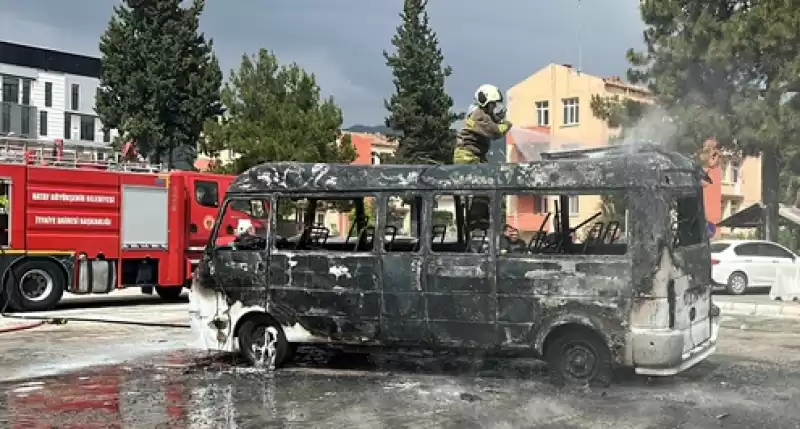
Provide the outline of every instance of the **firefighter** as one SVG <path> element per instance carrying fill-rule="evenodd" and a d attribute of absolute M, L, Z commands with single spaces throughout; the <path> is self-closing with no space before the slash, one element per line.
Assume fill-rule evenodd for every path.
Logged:
<path fill-rule="evenodd" d="M 463 164 L 486 163 L 489 149 L 492 142 L 504 136 L 511 127 L 511 123 L 505 119 L 506 113 L 503 96 L 500 90 L 495 85 L 485 84 L 479 87 L 475 94 L 473 104 L 464 122 L 462 129 L 458 132 L 453 157 L 453 164 Z M 489 201 L 484 198 L 478 197 L 472 199 L 467 217 L 470 229 L 487 229 L 489 221 Z"/>
<path fill-rule="evenodd" d="M 453 158 L 453 164 L 462 164 L 483 163 L 487 162 L 486 156 L 490 148 L 491 142 L 504 136 L 511 127 L 511 123 L 505 120 L 506 111 L 503 102 L 503 96 L 501 92 L 496 86 L 487 84 L 479 86 L 475 94 L 475 99 L 462 128 L 458 133 Z"/>

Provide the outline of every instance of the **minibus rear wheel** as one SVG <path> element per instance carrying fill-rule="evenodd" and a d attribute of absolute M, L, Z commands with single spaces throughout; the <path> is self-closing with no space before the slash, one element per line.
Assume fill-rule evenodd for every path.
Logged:
<path fill-rule="evenodd" d="M 577 329 L 572 329 L 568 328 L 561 332 L 554 332 L 557 336 L 548 346 L 545 351 L 545 358 L 548 363 L 551 380 L 558 386 L 569 385 L 587 385 L 601 387 L 608 387 L 611 383 L 613 372 L 610 353 L 604 341 L 596 334 L 587 328 Z"/>
<path fill-rule="evenodd" d="M 280 325 L 267 315 L 254 316 L 242 322 L 238 330 L 238 338 L 239 350 L 250 365 L 258 367 L 264 366 L 268 366 L 269 352 L 271 347 L 274 354 L 274 368 L 280 368 L 286 361 L 290 353 L 289 344 Z"/>

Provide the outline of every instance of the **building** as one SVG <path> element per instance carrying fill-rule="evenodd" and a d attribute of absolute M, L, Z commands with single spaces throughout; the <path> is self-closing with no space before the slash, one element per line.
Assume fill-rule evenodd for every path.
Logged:
<path fill-rule="evenodd" d="M 602 120 L 594 117 L 590 105 L 592 95 L 617 96 L 647 103 L 653 100 L 648 90 L 622 81 L 619 77 L 599 77 L 584 73 L 567 64 L 550 64 L 508 89 L 508 118 L 515 126 L 507 137 L 507 162 L 535 161 L 540 151 L 597 147 L 609 144 L 609 140 L 619 134 L 620 129 L 611 128 Z M 721 178 L 706 188 L 706 214 L 709 221 L 715 223 L 742 208 L 761 199 L 761 163 L 759 158 L 740 158 L 732 154 L 722 154 L 719 164 L 707 167 L 712 178 L 717 175 Z M 555 211 L 553 198 L 526 195 L 510 197 L 506 201 L 508 223 L 517 227 L 524 233 L 538 230 L 545 219 L 546 213 Z M 599 211 L 601 201 L 599 196 L 577 196 L 570 199 L 570 215 L 575 217 L 576 223 L 588 218 Z M 545 231 L 552 229 L 552 219 L 544 224 Z"/>
<path fill-rule="evenodd" d="M 743 158 L 734 154 L 721 152 L 717 158 L 704 167 L 713 183 L 705 185 L 704 192 L 706 217 L 709 222 L 716 224 L 725 219 L 750 206 L 761 202 L 761 189 L 762 166 L 760 157 L 747 157 Z M 730 236 L 733 232 L 728 228 L 719 228 L 714 235 L 718 238 Z M 707 143 L 716 149 L 716 142 L 711 138 Z"/>
<path fill-rule="evenodd" d="M 101 62 L 99 58 L 0 41 L 0 85 L 2 89 L 0 96 L 0 136 L 11 136 L 48 141 L 63 139 L 65 151 L 74 151 L 85 157 L 101 158 L 107 154 L 109 144 L 116 135 L 116 130 L 105 130 L 95 110 L 95 95 L 100 82 Z"/>

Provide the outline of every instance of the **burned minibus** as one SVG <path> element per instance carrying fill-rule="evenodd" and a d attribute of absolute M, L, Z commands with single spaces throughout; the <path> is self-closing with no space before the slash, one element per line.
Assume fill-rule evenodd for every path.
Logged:
<path fill-rule="evenodd" d="M 322 343 L 353 349 L 394 348 L 461 349 L 472 353 L 530 353 L 547 361 L 556 381 L 575 383 L 608 383 L 615 366 L 632 368 L 641 375 L 674 375 L 702 361 L 715 351 L 719 324 L 719 309 L 711 303 L 710 258 L 701 182 L 708 178 L 689 157 L 645 146 L 636 150 L 621 148 L 545 153 L 540 161 L 522 164 L 420 166 L 275 163 L 256 166 L 239 176 L 230 187 L 191 288 L 190 311 L 193 329 L 204 349 L 241 353 L 250 363 L 277 367 L 287 362 L 297 344 Z M 486 222 L 475 222 L 473 206 L 478 199 L 489 205 Z"/>

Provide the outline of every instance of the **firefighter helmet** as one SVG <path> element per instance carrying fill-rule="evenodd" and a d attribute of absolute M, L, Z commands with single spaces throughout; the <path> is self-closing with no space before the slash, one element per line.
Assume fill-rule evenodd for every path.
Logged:
<path fill-rule="evenodd" d="M 489 84 L 485 84 L 480 86 L 477 90 L 475 94 L 475 101 L 478 106 L 482 107 L 486 107 L 490 103 L 503 103 L 503 95 L 499 88 L 493 85 Z"/>

